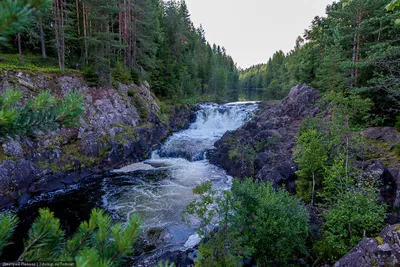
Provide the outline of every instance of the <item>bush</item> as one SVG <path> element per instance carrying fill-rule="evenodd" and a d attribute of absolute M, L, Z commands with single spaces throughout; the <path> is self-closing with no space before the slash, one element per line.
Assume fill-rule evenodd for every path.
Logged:
<path fill-rule="evenodd" d="M 136 215 L 130 217 L 126 226 L 124 228 L 121 224 L 111 225 L 111 216 L 104 214 L 103 210 L 94 209 L 91 214 L 89 221 L 81 223 L 77 231 L 70 239 L 66 239 L 64 231 L 60 227 L 60 222 L 49 209 L 40 209 L 38 218 L 36 218 L 28 233 L 28 238 L 25 242 L 23 252 L 18 259 L 18 261 L 75 261 L 78 266 L 123 266 L 126 257 L 132 253 L 134 244 L 140 232 L 141 218 Z M 0 217 L 0 254 L 11 238 L 18 222 L 16 215 L 2 213 Z"/>
<path fill-rule="evenodd" d="M 241 203 L 237 211 L 238 216 L 242 218 L 243 224 L 243 234 L 249 237 L 250 243 L 254 250 L 253 255 L 262 266 L 274 266 L 277 264 L 288 264 L 299 257 L 307 254 L 306 241 L 309 233 L 308 214 L 304 206 L 287 192 L 283 190 L 275 190 L 270 183 L 264 184 L 260 184 L 248 179 L 243 182 L 235 182 L 233 185 L 233 194 L 235 199 Z"/>
<path fill-rule="evenodd" d="M 260 266 L 277 266 L 282 265 L 287 266 L 294 262 L 299 257 L 307 255 L 306 240 L 309 233 L 308 216 L 305 207 L 284 190 L 275 190 L 271 184 L 262 184 L 248 179 L 242 182 L 235 180 L 233 184 L 232 192 L 224 192 L 221 196 L 211 189 L 211 184 L 198 186 L 193 193 L 200 195 L 200 199 L 190 203 L 184 214 L 189 215 L 194 215 L 200 219 L 200 234 L 204 234 L 209 240 L 199 247 L 200 255 L 196 262 L 198 266 L 233 266 L 241 265 L 240 260 L 250 256 L 255 259 Z M 219 229 L 215 231 L 210 231 L 212 222 L 219 225 Z"/>
<path fill-rule="evenodd" d="M 381 230 L 384 225 L 384 220 L 386 213 L 386 206 L 378 203 L 378 192 L 371 189 L 366 189 L 354 188 L 338 199 L 337 203 L 329 210 L 325 213 L 326 217 L 326 222 L 323 227 L 323 239 L 316 244 L 315 249 L 321 258 L 325 260 L 334 262 L 345 254 L 362 240 L 365 236 L 374 236 Z"/>
<path fill-rule="evenodd" d="M 140 86 L 141 84 L 141 79 L 140 72 L 136 69 L 134 68 L 133 70 L 132 68 L 130 74 L 132 79 L 134 83 Z"/>
<path fill-rule="evenodd" d="M 397 116 L 396 118 L 395 127 L 399 132 L 400 130 L 400 116 Z"/>
<path fill-rule="evenodd" d="M 94 69 L 95 68 L 89 67 L 85 67 L 83 71 L 83 75 L 85 80 L 88 84 L 90 86 L 97 86 L 100 84 L 100 80 L 98 75 Z"/>
<path fill-rule="evenodd" d="M 111 73 L 113 80 L 121 83 L 128 84 L 132 80 L 131 73 L 127 70 L 125 68 L 123 64 L 119 61 L 117 61 Z"/>

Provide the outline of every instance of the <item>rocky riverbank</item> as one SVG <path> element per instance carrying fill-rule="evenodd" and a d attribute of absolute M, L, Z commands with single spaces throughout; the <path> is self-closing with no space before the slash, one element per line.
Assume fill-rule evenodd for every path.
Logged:
<path fill-rule="evenodd" d="M 239 178 L 252 177 L 265 182 L 271 182 L 277 187 L 284 187 L 293 194 L 296 190 L 296 172 L 298 168 L 293 158 L 292 151 L 296 144 L 295 138 L 302 123 L 305 119 L 315 117 L 324 110 L 315 104 L 320 98 L 319 92 L 305 85 L 297 85 L 292 89 L 287 97 L 277 105 L 261 104 L 261 112 L 242 127 L 237 130 L 228 132 L 215 144 L 215 149 L 209 152 L 210 162 L 225 169 L 231 175 Z M 398 232 L 399 227 L 392 224 L 400 223 L 400 217 L 398 211 L 400 207 L 400 159 L 399 154 L 400 132 L 392 127 L 374 127 L 354 134 L 362 134 L 369 142 L 368 150 L 364 158 L 357 158 L 357 166 L 361 171 L 360 175 L 367 178 L 380 182 L 380 200 L 387 203 L 391 211 L 386 220 L 387 224 L 392 225 L 384 230 L 378 238 L 371 238 L 361 241 L 359 245 L 334 266 L 399 266 L 400 256 Z M 313 236 L 318 237 L 323 219 L 318 213 L 310 212 L 310 222 Z"/>
<path fill-rule="evenodd" d="M 225 169 L 232 176 L 241 178 L 248 177 L 254 177 L 259 180 L 272 182 L 278 186 L 285 185 L 288 190 L 293 192 L 295 189 L 295 181 L 296 177 L 295 172 L 297 168 L 292 156 L 292 150 L 295 146 L 295 136 L 303 120 L 308 117 L 313 117 L 320 111 L 318 107 L 314 105 L 320 97 L 319 92 L 312 88 L 305 85 L 298 85 L 292 89 L 287 98 L 274 107 L 267 104 L 261 107 L 262 111 L 254 118 L 239 129 L 235 131 L 227 132 L 215 145 L 216 149 L 210 152 L 209 156 L 210 162 Z"/>
<path fill-rule="evenodd" d="M 61 129 L 36 138 L 29 138 L 0 140 L 0 208 L 13 204 L 21 205 L 27 202 L 31 196 L 61 188 L 88 176 L 149 158 L 152 149 L 173 132 L 186 128 L 195 118 L 195 106 L 185 105 L 172 108 L 167 111 L 161 110 L 159 102 L 151 91 L 147 83 L 138 86 L 134 84 L 105 87 L 90 87 L 81 76 L 33 74 L 3 71 L 0 75 L 0 93 L 10 87 L 16 87 L 22 91 L 25 99 L 36 95 L 42 90 L 49 90 L 53 95 L 62 96 L 72 90 L 79 90 L 85 94 L 86 113 L 82 116 L 80 126 L 72 129 Z"/>

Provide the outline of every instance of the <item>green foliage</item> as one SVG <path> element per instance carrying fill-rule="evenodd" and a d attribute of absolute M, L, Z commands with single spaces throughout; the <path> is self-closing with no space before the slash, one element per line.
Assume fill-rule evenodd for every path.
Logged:
<path fill-rule="evenodd" d="M 61 251 L 59 250 L 60 246 L 63 241 L 64 237 L 64 231 L 62 231 L 60 227 L 60 223 L 59 219 L 54 218 L 54 214 L 47 209 L 41 209 L 39 213 L 39 217 L 35 220 L 30 229 L 28 233 L 28 239 L 26 240 L 24 245 L 25 249 L 23 253 L 18 260 L 33 261 L 49 261 L 58 257 Z"/>
<path fill-rule="evenodd" d="M 400 133 L 400 116 L 397 116 L 396 119 L 395 127 Z"/>
<path fill-rule="evenodd" d="M 288 264 L 298 256 L 307 254 L 306 241 L 309 231 L 307 211 L 303 205 L 283 190 L 277 190 L 273 189 L 271 184 L 260 184 L 248 179 L 241 183 L 236 181 L 233 185 L 233 194 L 236 200 L 240 202 L 240 207 L 237 211 L 239 216 L 243 221 L 243 232 L 249 239 L 250 243 L 254 249 L 253 254 L 261 265 L 273 265 L 277 263 L 283 263 Z"/>
<path fill-rule="evenodd" d="M 160 262 L 154 267 L 175 267 L 177 266 L 173 263 L 169 263 L 168 259 L 166 262 Z"/>
<path fill-rule="evenodd" d="M 357 244 L 366 236 L 372 236 L 379 232 L 384 225 L 384 219 L 386 215 L 386 206 L 378 203 L 378 192 L 372 189 L 364 188 L 355 188 L 338 197 L 337 203 L 331 209 L 326 212 L 326 221 L 323 227 L 323 239 L 316 244 L 316 250 L 322 259 L 333 261 L 333 262 L 341 257 Z"/>
<path fill-rule="evenodd" d="M 185 1 L 133 0 L 123 3 L 118 0 L 82 0 L 72 4 L 66 0 L 60 0 L 60 3 L 52 5 L 50 0 L 28 0 L 18 1 L 6 0 L 0 4 L 0 35 L 9 36 L 18 33 L 25 60 L 20 64 L 19 55 L 15 55 L 16 61 L 4 60 L 0 59 L 0 70 L 16 70 L 60 73 L 72 67 L 79 70 L 67 70 L 67 72 L 77 72 L 81 69 L 90 86 L 108 85 L 114 82 L 141 84 L 141 79 L 147 79 L 157 96 L 170 99 L 187 98 L 208 94 L 219 99 L 237 100 L 238 71 L 236 65 L 224 48 L 206 43 L 204 30 L 194 28 Z M 26 51 L 30 51 L 35 55 L 41 54 L 42 60 L 26 60 Z M 47 55 L 57 55 L 54 64 L 44 66 L 50 59 Z M 16 49 L 10 46 L 4 48 L 4 52 L 12 54 Z"/>
<path fill-rule="evenodd" d="M 36 98 L 30 99 L 23 104 L 21 104 L 22 93 L 16 89 L 10 88 L 0 95 L 0 136 L 17 136 L 30 135 L 48 130 L 52 130 L 62 126 L 74 126 L 78 124 L 80 115 L 84 113 L 84 102 L 83 95 L 76 91 L 72 91 L 66 94 L 62 100 L 58 101 L 47 91 L 41 92 Z"/>
<path fill-rule="evenodd" d="M 197 266 L 241 266 L 240 259 L 252 256 L 262 266 L 273 266 L 277 264 L 284 264 L 289 265 L 299 256 L 307 254 L 306 241 L 309 232 L 307 212 L 302 204 L 284 191 L 273 189 L 271 184 L 260 184 L 248 179 L 242 182 L 235 180 L 233 185 L 232 192 L 226 191 L 219 195 L 211 187 L 209 182 L 196 188 L 194 192 L 200 195 L 200 199 L 190 203 L 186 209 L 185 214 L 193 215 L 200 219 L 198 228 L 201 235 L 206 235 L 208 241 L 200 245 L 200 255 L 196 262 Z M 213 223 L 218 223 L 219 227 L 218 231 L 209 231 Z"/>
<path fill-rule="evenodd" d="M 294 157 L 299 169 L 296 173 L 299 178 L 296 182 L 297 186 L 297 193 L 304 201 L 314 203 L 314 199 L 316 190 L 321 187 L 322 179 L 324 168 L 328 162 L 328 148 L 325 135 L 311 128 L 300 133 L 296 138 L 297 147 L 294 151 Z"/>
<path fill-rule="evenodd" d="M 18 218 L 14 215 L 6 213 L 2 213 L 0 216 L 0 256 L 5 246 L 6 247 L 8 245 L 17 226 L 18 222 Z"/>
<path fill-rule="evenodd" d="M 399 20 L 398 1 L 368 0 L 356 0 L 352 1 L 342 0 L 328 5 L 326 9 L 326 17 L 316 16 L 302 37 L 297 38 L 295 47 L 287 54 L 278 51 L 269 59 L 267 63 L 254 66 L 240 72 L 240 92 L 250 98 L 267 99 L 284 97 L 293 85 L 302 83 L 307 84 L 323 92 L 329 92 L 333 94 L 343 92 L 350 100 L 359 101 L 368 99 L 372 104 L 366 113 L 370 118 L 366 118 L 364 113 L 356 116 L 355 120 L 360 119 L 359 124 L 363 124 L 367 120 L 374 119 L 375 124 L 392 125 L 400 111 L 400 98 L 398 93 L 400 68 L 398 60 L 400 53 L 400 41 L 396 39 L 400 30 L 398 24 Z"/>
<path fill-rule="evenodd" d="M 395 145 L 393 150 L 396 155 L 400 157 L 400 142 Z"/>
<path fill-rule="evenodd" d="M 8 36 L 15 34 L 32 21 L 32 14 L 37 10 L 47 5 L 51 1 L 43 0 L 27 0 L 21 1 L 5 0 L 0 3 L 0 41 L 6 41 Z"/>
<path fill-rule="evenodd" d="M 195 228 L 197 232 L 198 232 L 200 236 L 206 236 L 210 231 L 210 227 L 211 223 L 216 215 L 216 210 L 211 208 L 215 203 L 215 196 L 217 193 L 217 191 L 213 190 L 211 181 L 206 183 L 203 183 L 193 189 L 193 194 L 201 196 L 199 200 L 193 201 L 187 205 L 183 213 L 182 214 L 182 218 L 185 223 L 190 224 L 190 217 L 186 217 L 186 215 L 193 215 L 199 218 L 200 220 L 199 224 Z"/>
<path fill-rule="evenodd" d="M 83 75 L 85 79 L 89 86 L 97 86 L 100 84 L 99 77 L 93 67 L 85 67 L 83 71 Z"/>
<path fill-rule="evenodd" d="M 116 81 L 125 84 L 129 84 L 131 80 L 132 80 L 130 71 L 126 69 L 125 68 L 123 64 L 119 61 L 117 61 L 111 73 L 112 76 L 115 82 Z"/>
<path fill-rule="evenodd" d="M 71 238 L 66 239 L 64 232 L 61 228 L 59 219 L 55 218 L 53 213 L 46 209 L 40 209 L 38 218 L 36 218 L 29 231 L 27 240 L 25 241 L 24 250 L 17 261 L 76 261 L 77 266 L 122 266 L 126 256 L 130 255 L 133 251 L 133 246 L 139 235 L 140 231 L 141 220 L 139 216 L 135 215 L 130 217 L 126 226 L 119 224 L 112 225 L 110 216 L 105 214 L 103 210 L 94 209 L 91 214 L 89 221 L 82 222 L 75 234 Z M 12 235 L 17 224 L 17 220 L 15 216 L 7 214 L 0 214 L 0 221 L 1 228 L 0 233 L 0 243 L 1 249 L 5 246 Z"/>
<path fill-rule="evenodd" d="M 139 113 L 140 119 L 141 117 L 142 122 L 146 122 L 148 119 L 148 117 L 149 115 L 147 106 L 143 103 L 143 101 L 137 93 L 134 93 L 132 97 L 133 97 L 134 106 L 135 106 Z M 129 92 L 128 90 L 128 94 L 129 96 Z"/>

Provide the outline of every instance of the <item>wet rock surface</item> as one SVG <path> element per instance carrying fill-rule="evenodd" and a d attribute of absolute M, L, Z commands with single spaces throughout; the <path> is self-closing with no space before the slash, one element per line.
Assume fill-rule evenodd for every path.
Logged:
<path fill-rule="evenodd" d="M 216 149 L 210 151 L 208 157 L 211 163 L 218 165 L 225 169 L 230 175 L 241 178 L 246 177 L 254 177 L 263 181 L 269 181 L 278 186 L 285 185 L 288 190 L 293 192 L 295 189 L 295 173 L 297 167 L 292 158 L 292 150 L 295 146 L 295 137 L 302 122 L 308 117 L 314 117 L 320 110 L 314 105 L 320 96 L 318 91 L 305 85 L 297 85 L 291 89 L 290 93 L 282 102 L 275 106 L 270 106 L 260 107 L 265 110 L 256 116 L 242 127 L 235 131 L 227 132 L 215 145 Z"/>
<path fill-rule="evenodd" d="M 364 239 L 347 254 L 334 265 L 334 267 L 368 267 L 383 266 L 387 267 L 396 266 L 400 266 L 400 225 L 398 224 L 386 227 L 377 238 L 368 238 Z"/>
<path fill-rule="evenodd" d="M 16 87 L 22 91 L 25 99 L 36 96 L 41 90 L 48 90 L 60 98 L 75 88 L 85 94 L 85 101 L 86 111 L 82 117 L 80 126 L 72 129 L 61 129 L 36 138 L 25 138 L 21 140 L 0 140 L 0 208 L 12 204 L 23 204 L 30 196 L 62 188 L 94 173 L 100 172 L 143 160 L 150 157 L 151 150 L 157 146 L 169 135 L 173 132 L 187 127 L 196 118 L 194 106 L 186 105 L 172 109 L 171 114 L 167 114 L 168 120 L 161 113 L 155 97 L 146 83 L 140 86 L 134 84 L 126 85 L 120 84 L 118 88 L 110 87 L 89 87 L 81 76 L 30 74 L 25 73 L 4 71 L 1 75 L 0 86 L 0 93 L 11 87 Z"/>

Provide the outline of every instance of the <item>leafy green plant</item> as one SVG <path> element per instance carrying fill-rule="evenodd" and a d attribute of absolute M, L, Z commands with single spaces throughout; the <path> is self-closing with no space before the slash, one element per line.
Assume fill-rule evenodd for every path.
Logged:
<path fill-rule="evenodd" d="M 39 217 L 35 219 L 28 233 L 28 237 L 24 244 L 24 250 L 17 261 L 76 261 L 77 266 L 122 266 L 125 261 L 125 257 L 132 253 L 134 244 L 137 239 L 140 232 L 141 219 L 136 214 L 130 217 L 126 226 L 119 224 L 112 225 L 110 216 L 105 214 L 103 210 L 94 209 L 91 214 L 89 221 L 82 222 L 77 231 L 71 238 L 67 239 L 64 232 L 60 226 L 60 222 L 49 209 L 40 209 L 39 213 Z M 0 214 L 0 252 L 3 247 L 7 245 L 17 225 L 18 221 L 15 215 L 5 214 Z"/>
<path fill-rule="evenodd" d="M 184 214 L 195 215 L 200 221 L 198 228 L 200 234 L 208 240 L 199 246 L 200 254 L 195 263 L 199 266 L 241 266 L 241 259 L 249 257 L 255 258 L 260 266 L 276 266 L 280 264 L 288 266 L 299 256 L 307 255 L 306 240 L 309 232 L 308 217 L 305 207 L 288 193 L 282 190 L 275 190 L 270 183 L 265 184 L 254 182 L 250 178 L 242 182 L 235 180 L 233 184 L 232 192 L 226 191 L 219 194 L 212 188 L 210 183 L 203 184 L 195 189 L 195 193 L 200 195 L 200 199 L 190 203 Z M 215 231 L 210 231 L 212 224 L 218 224 L 219 228 Z"/>
<path fill-rule="evenodd" d="M 395 127 L 399 132 L 400 130 L 400 116 L 397 116 L 396 118 Z"/>
<path fill-rule="evenodd" d="M 313 205 L 315 200 L 316 192 L 321 186 L 324 169 L 328 162 L 328 151 L 324 134 L 313 129 L 309 129 L 301 132 L 296 138 L 297 147 L 294 151 L 294 158 L 300 169 L 296 173 L 299 178 L 296 182 L 297 186 L 297 193 L 304 201 L 309 202 Z"/>
<path fill-rule="evenodd" d="M 341 197 L 340 195 L 337 202 L 331 209 L 326 212 L 326 222 L 323 227 L 322 240 L 317 243 L 315 248 L 321 258 L 325 260 L 334 262 L 346 253 L 365 237 L 375 235 L 381 230 L 384 225 L 384 221 L 386 213 L 386 206 L 378 202 L 378 191 L 366 188 L 353 188 Z"/>

